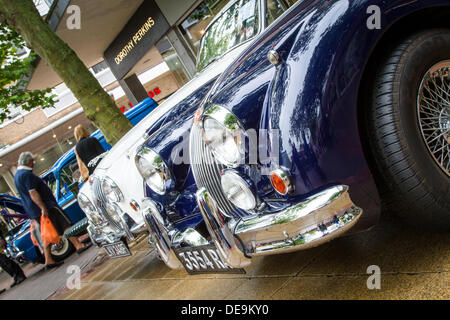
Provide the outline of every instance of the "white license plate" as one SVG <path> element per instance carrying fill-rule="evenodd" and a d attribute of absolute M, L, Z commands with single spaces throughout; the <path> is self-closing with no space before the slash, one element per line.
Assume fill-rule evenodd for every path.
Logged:
<path fill-rule="evenodd" d="M 174 251 L 186 270 L 190 274 L 219 273 L 234 273 L 245 274 L 245 269 L 233 268 L 226 264 L 220 257 L 215 246 L 213 245 L 205 245 L 203 246 L 174 248 Z"/>
<path fill-rule="evenodd" d="M 116 258 L 128 256 L 132 255 L 127 245 L 124 241 L 120 241 L 112 244 L 104 245 L 103 248 L 105 250 L 109 257 Z"/>

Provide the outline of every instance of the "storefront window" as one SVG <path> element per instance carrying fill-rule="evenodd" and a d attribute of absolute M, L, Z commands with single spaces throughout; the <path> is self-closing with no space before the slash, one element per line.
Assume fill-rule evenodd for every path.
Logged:
<path fill-rule="evenodd" d="M 176 52 L 166 37 L 162 38 L 156 45 L 163 59 L 176 79 L 178 86 L 181 87 L 189 81 L 188 76 L 187 78 L 187 73 L 183 65 Z"/>
<path fill-rule="evenodd" d="M 210 27 L 208 27 L 202 40 L 197 69 L 200 71 L 213 61 L 237 45 L 248 40 L 257 34 L 259 30 L 259 24 L 258 1 L 254 0 L 242 0 L 235 3 L 218 17 Z"/>
<path fill-rule="evenodd" d="M 196 54 L 198 53 L 198 49 L 200 44 L 200 40 L 204 33 L 206 28 L 213 18 L 230 0 L 206 0 L 199 4 L 194 11 L 178 26 L 181 32 L 195 53 Z"/>

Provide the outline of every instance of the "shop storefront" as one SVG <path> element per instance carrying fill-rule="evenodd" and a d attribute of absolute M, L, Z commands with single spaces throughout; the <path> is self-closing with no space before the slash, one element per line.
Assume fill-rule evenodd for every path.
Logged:
<path fill-rule="evenodd" d="M 124 112 L 149 96 L 160 103 L 193 78 L 196 72 L 196 58 L 200 40 L 208 24 L 219 11 L 227 4 L 229 0 L 141 0 L 99 0 L 99 6 L 93 7 L 91 2 L 86 0 L 57 1 L 56 14 L 63 21 L 68 18 L 64 10 L 69 5 L 79 5 L 82 15 L 82 28 L 77 31 L 67 30 L 63 23 L 56 23 L 51 19 L 56 33 L 72 47 L 115 101 L 117 106 Z M 35 174 L 39 174 L 45 171 L 62 155 L 74 145 L 73 128 L 78 122 L 90 127 L 90 131 L 96 130 L 84 116 L 76 99 L 49 67 L 40 61 L 29 83 L 29 89 L 41 89 L 52 86 L 59 95 L 60 100 L 55 109 L 37 110 L 23 115 L 7 126 L 0 127 L 0 142 L 7 146 L 0 151 L 0 192 L 14 193 L 12 178 L 15 172 L 16 160 L 22 151 L 28 150 L 37 155 Z M 83 16 L 83 12 L 90 12 L 89 17 Z M 118 23 L 123 26 L 117 30 Z M 49 126 L 53 126 L 51 130 L 46 130 Z"/>

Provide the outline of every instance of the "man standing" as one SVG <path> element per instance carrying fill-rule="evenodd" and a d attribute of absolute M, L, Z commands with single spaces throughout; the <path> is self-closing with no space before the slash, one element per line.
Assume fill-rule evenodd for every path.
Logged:
<path fill-rule="evenodd" d="M 14 178 L 15 184 L 21 198 L 26 213 L 29 217 L 33 226 L 40 231 L 40 221 L 41 215 L 49 218 L 60 236 L 63 236 L 65 230 L 71 226 L 71 222 L 65 214 L 63 210 L 58 206 L 57 202 L 50 189 L 44 181 L 32 173 L 34 165 L 34 158 L 31 152 L 24 152 L 19 155 L 18 165 L 19 165 Z M 55 262 L 51 255 L 51 245 L 44 243 L 44 249 L 45 265 L 47 269 L 53 268 L 61 265 L 64 261 Z M 79 254 L 90 246 L 83 245 L 74 237 L 68 238 L 76 249 Z"/>
<path fill-rule="evenodd" d="M 23 271 L 19 265 L 13 260 L 5 255 L 3 251 L 6 249 L 6 242 L 4 238 L 0 234 L 0 267 L 12 277 L 13 277 L 14 281 L 11 286 L 12 287 L 19 284 L 24 281 L 26 277 Z M 5 289 L 1 289 L 0 293 L 4 293 Z"/>

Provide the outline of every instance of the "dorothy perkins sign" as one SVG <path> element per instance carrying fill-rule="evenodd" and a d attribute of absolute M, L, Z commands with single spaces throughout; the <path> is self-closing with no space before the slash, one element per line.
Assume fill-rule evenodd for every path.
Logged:
<path fill-rule="evenodd" d="M 122 30 L 110 45 L 104 53 L 104 57 L 110 68 L 117 79 L 122 79 L 133 67 L 169 29 L 170 27 L 162 13 L 153 0 L 144 0 L 143 2 Z"/>

